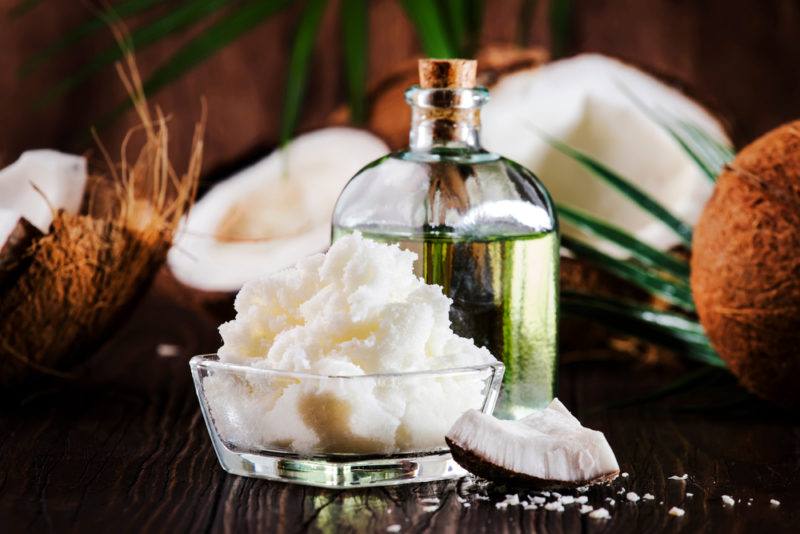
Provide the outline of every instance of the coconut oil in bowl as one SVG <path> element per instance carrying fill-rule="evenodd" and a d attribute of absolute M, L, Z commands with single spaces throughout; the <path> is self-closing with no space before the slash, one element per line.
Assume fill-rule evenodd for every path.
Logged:
<path fill-rule="evenodd" d="M 479 109 L 488 99 L 487 90 L 474 86 L 474 61 L 422 61 L 420 67 L 422 87 L 411 87 L 405 96 L 413 111 L 409 148 L 383 157 L 362 170 L 350 181 L 338 200 L 333 219 L 333 240 L 358 230 L 363 236 L 386 243 L 395 243 L 418 254 L 414 272 L 428 283 L 440 285 L 453 302 L 450 313 L 454 331 L 484 347 L 505 364 L 506 372 L 497 415 L 516 419 L 548 404 L 555 395 L 557 372 L 557 338 L 559 239 L 557 219 L 549 194 L 532 172 L 501 156 L 481 149 L 479 138 Z"/>
<path fill-rule="evenodd" d="M 492 413 L 502 380 L 503 366 L 498 362 L 458 368 L 402 373 L 383 373 L 348 376 L 325 375 L 261 368 L 224 362 L 216 354 L 192 357 L 190 365 L 202 411 L 218 460 L 224 469 L 233 474 L 331 488 L 365 487 L 431 481 L 463 476 L 466 472 L 453 461 L 445 441 L 445 433 L 466 410 L 475 409 L 488 414 Z"/>

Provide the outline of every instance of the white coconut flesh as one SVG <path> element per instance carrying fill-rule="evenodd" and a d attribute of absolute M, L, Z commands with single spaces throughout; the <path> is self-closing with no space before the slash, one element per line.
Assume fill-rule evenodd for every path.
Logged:
<path fill-rule="evenodd" d="M 3 210 L 3 228 L 16 223 L 19 218 L 24 218 L 45 235 L 48 231 L 53 218 L 54 211 L 61 210 L 76 214 L 81 207 L 87 180 L 86 160 L 82 157 L 44 149 L 24 152 L 16 162 L 0 170 L 0 210 Z"/>
<path fill-rule="evenodd" d="M 616 458 L 603 433 L 583 427 L 558 399 L 554 399 L 545 409 L 538 410 L 519 420 L 502 420 L 476 410 L 471 410 L 461 415 L 445 437 L 455 460 L 470 472 L 491 480 L 523 484 L 541 488 L 574 487 L 612 480 L 620 473 Z"/>
<path fill-rule="evenodd" d="M 631 98 L 631 93 L 648 108 L 664 115 L 692 123 L 720 142 L 730 144 L 722 126 L 711 114 L 683 94 L 653 77 L 619 61 L 600 55 L 581 55 L 573 58 L 560 60 L 533 70 L 522 71 L 504 77 L 492 88 L 490 101 L 482 110 L 482 142 L 489 149 L 500 153 L 533 170 L 547 187 L 557 202 L 581 209 L 628 230 L 641 239 L 665 251 L 680 242 L 670 229 L 631 202 L 622 194 L 593 175 L 574 160 L 552 148 L 536 130 L 561 140 L 614 170 L 651 195 L 689 225 L 695 223 L 713 188 L 712 184 L 675 140 Z M 588 236 L 582 237 L 619 257 L 624 254 Z M 565 231 L 574 235 L 578 232 L 565 224 Z"/>
<path fill-rule="evenodd" d="M 330 243 L 330 221 L 337 198 L 350 177 L 367 164 L 388 152 L 388 146 L 374 135 L 353 128 L 325 128 L 298 137 L 282 150 L 278 150 L 252 166 L 218 184 L 196 203 L 182 224 L 175 243 L 168 256 L 168 264 L 177 279 L 188 286 L 207 291 L 235 291 L 250 279 L 286 268 L 305 256 L 324 250 Z"/>

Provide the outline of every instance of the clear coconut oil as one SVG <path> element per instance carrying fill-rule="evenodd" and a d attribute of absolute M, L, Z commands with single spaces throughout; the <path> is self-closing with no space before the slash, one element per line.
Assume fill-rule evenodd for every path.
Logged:
<path fill-rule="evenodd" d="M 357 174 L 348 184 L 338 200 L 333 219 L 333 240 L 356 230 L 376 241 L 395 243 L 418 254 L 415 270 L 428 283 L 438 284 L 453 301 L 450 313 L 454 331 L 488 349 L 507 366 L 500 401 L 494 413 L 504 418 L 518 418 L 547 405 L 555 395 L 557 371 L 557 340 L 559 240 L 557 222 L 549 194 L 531 171 L 496 154 L 485 151 L 479 144 L 479 107 L 489 99 L 486 89 L 471 87 L 444 87 L 422 88 L 414 86 L 405 95 L 413 110 L 409 147 L 373 162 Z"/>

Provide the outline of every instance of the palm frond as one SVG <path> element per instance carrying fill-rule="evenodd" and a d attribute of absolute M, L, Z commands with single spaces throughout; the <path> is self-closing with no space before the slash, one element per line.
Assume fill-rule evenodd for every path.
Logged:
<path fill-rule="evenodd" d="M 637 286 L 651 294 L 659 297 L 689 312 L 694 312 L 694 305 L 689 286 L 685 281 L 675 280 L 666 280 L 654 272 L 632 263 L 614 258 L 588 245 L 568 236 L 562 236 L 561 245 L 569 250 L 577 256 L 588 260 L 609 272 Z"/>
<path fill-rule="evenodd" d="M 424 51 L 428 57 L 437 58 L 447 58 L 455 56 L 455 48 L 449 39 L 442 14 L 437 3 L 429 0 L 402 0 L 401 3 L 409 19 L 415 27 L 417 35 L 421 42 Z"/>
<path fill-rule="evenodd" d="M 318 28 L 328 0 L 309 0 L 306 5 L 301 17 L 296 33 L 290 57 L 283 112 L 281 117 L 280 138 L 282 144 L 290 139 L 298 121 L 300 109 L 303 98 L 307 80 L 309 63 Z"/>
<path fill-rule="evenodd" d="M 567 206 L 558 204 L 557 208 L 559 217 L 583 231 L 606 240 L 628 251 L 632 256 L 645 264 L 666 272 L 682 281 L 688 280 L 689 272 L 689 266 L 685 261 L 670 254 L 661 251 L 645 243 L 623 230 L 588 214 Z"/>
<path fill-rule="evenodd" d="M 107 28 L 109 18 L 115 16 L 122 19 L 147 10 L 162 2 L 158 0 L 129 0 L 117 3 L 112 7 L 107 7 L 98 14 L 93 16 L 87 21 L 68 31 L 57 40 L 41 49 L 23 62 L 18 71 L 20 76 L 27 76 L 35 71 L 48 60 L 59 54 L 84 38 L 102 29 Z"/>
<path fill-rule="evenodd" d="M 175 33 L 185 29 L 226 7 L 229 3 L 224 0 L 189 0 L 151 23 L 131 32 L 131 44 L 136 50 L 140 50 L 161 40 Z M 102 51 L 86 63 L 74 73 L 53 86 L 34 102 L 35 107 L 41 107 L 53 102 L 57 98 L 70 91 L 89 78 L 104 67 L 112 64 L 122 58 L 124 52 L 115 44 Z M 111 18 L 117 18 L 111 13 Z"/>
<path fill-rule="evenodd" d="M 734 150 L 719 142 L 697 125 L 683 119 L 671 117 L 669 113 L 657 110 L 650 107 L 629 88 L 619 81 L 618 86 L 641 111 L 657 124 L 671 137 L 695 163 L 704 175 L 713 182 L 725 164 L 733 158 Z"/>
<path fill-rule="evenodd" d="M 355 123 L 360 124 L 366 119 L 366 91 L 368 48 L 368 34 L 367 5 L 366 0 L 343 0 L 341 10 L 340 17 L 343 35 L 344 61 L 350 105 L 351 117 Z"/>
<path fill-rule="evenodd" d="M 564 56 L 567 51 L 567 47 L 569 43 L 571 28 L 571 20 L 573 7 L 572 0 L 551 0 L 549 18 L 551 38 L 551 50 L 554 58 L 558 58 Z"/>
<path fill-rule="evenodd" d="M 727 367 L 710 345 L 700 324 L 680 314 L 668 312 L 616 300 L 567 291 L 561 293 L 561 310 L 565 313 L 596 321 L 617 332 L 634 336 L 645 341 L 674 350 L 682 356 L 690 360 L 721 368 Z"/>
<path fill-rule="evenodd" d="M 529 125 L 531 129 L 553 148 L 572 159 L 590 172 L 595 176 L 614 188 L 640 207 L 648 212 L 656 219 L 668 226 L 687 246 L 691 247 L 692 231 L 690 226 L 675 216 L 650 195 L 634 185 L 630 181 L 608 167 L 582 152 L 540 130 L 533 125 Z"/>
<path fill-rule="evenodd" d="M 12 17 L 17 17 L 21 16 L 25 14 L 34 8 L 42 2 L 42 0 L 21 0 L 9 10 L 9 15 Z"/>

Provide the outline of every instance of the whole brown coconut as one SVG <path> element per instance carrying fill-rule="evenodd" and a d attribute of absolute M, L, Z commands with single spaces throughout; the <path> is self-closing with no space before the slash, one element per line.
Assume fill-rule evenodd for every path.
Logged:
<path fill-rule="evenodd" d="M 700 319 L 714 347 L 743 385 L 757 395 L 788 407 L 800 406 L 800 389 L 796 384 L 800 371 L 800 121 L 795 121 L 769 132 L 741 151 L 730 166 L 720 175 L 714 194 L 705 208 L 694 233 L 691 284 Z"/>

